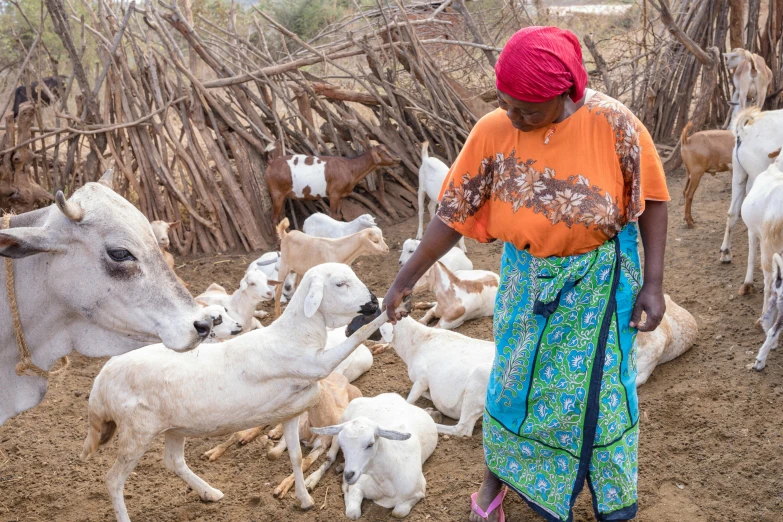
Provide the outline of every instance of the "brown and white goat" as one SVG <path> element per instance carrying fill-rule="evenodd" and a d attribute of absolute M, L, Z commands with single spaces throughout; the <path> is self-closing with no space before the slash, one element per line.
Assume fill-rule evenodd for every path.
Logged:
<path fill-rule="evenodd" d="M 681 134 L 681 155 L 687 174 L 687 180 L 683 193 L 685 200 L 685 218 L 688 228 L 692 228 L 694 224 L 692 213 L 692 206 L 693 198 L 703 175 L 708 172 L 713 175 L 718 172 L 731 171 L 732 154 L 736 140 L 731 130 L 709 130 L 697 132 L 689 137 L 689 133 L 692 127 L 692 122 L 688 121 Z"/>
<path fill-rule="evenodd" d="M 675 359 L 690 349 L 698 337 L 698 326 L 694 317 L 684 308 L 673 302 L 668 294 L 665 297 L 666 311 L 660 324 L 656 330 L 649 332 L 638 332 L 637 337 L 637 368 L 636 387 L 640 386 L 646 382 L 657 366 Z"/>
<path fill-rule="evenodd" d="M 280 267 L 278 273 L 281 278 L 287 277 L 290 272 L 297 273 L 296 286 L 303 275 L 311 268 L 324 263 L 342 263 L 350 266 L 358 257 L 365 255 L 380 255 L 389 253 L 389 247 L 384 241 L 381 229 L 374 227 L 367 228 L 353 234 L 337 239 L 314 237 L 295 230 L 288 232 L 289 221 L 286 217 L 276 227 L 277 234 L 280 241 Z M 282 285 L 278 285 L 275 294 L 275 318 L 279 317 L 281 312 L 280 303 L 282 292 Z"/>
<path fill-rule="evenodd" d="M 436 327 L 450 330 L 458 327 L 468 320 L 483 317 L 491 317 L 494 312 L 494 307 L 499 281 L 499 276 L 493 272 L 481 270 L 463 270 L 452 272 L 439 261 L 430 268 L 416 285 L 413 290 L 426 288 L 435 294 L 438 303 L 427 312 L 420 322 L 426 325 L 434 318 L 439 318 Z"/>
<path fill-rule="evenodd" d="M 361 391 L 350 383 L 348 379 L 340 373 L 332 372 L 327 378 L 319 381 L 320 395 L 317 403 L 299 417 L 299 438 L 312 448 L 309 454 L 302 461 L 302 471 L 306 472 L 331 444 L 331 436 L 311 434 L 310 427 L 318 428 L 338 424 L 342 415 L 350 402 L 355 399 L 362 396 Z M 222 456 L 228 448 L 235 444 L 246 445 L 261 435 L 267 426 L 262 426 L 235 433 L 226 441 L 206 452 L 203 457 L 213 461 Z M 283 434 L 283 428 L 281 423 L 270 431 L 265 438 L 280 439 L 275 447 L 268 451 L 268 459 L 274 460 L 280 457 L 287 447 L 284 439 L 281 439 Z M 294 484 L 294 475 L 290 474 L 274 491 L 274 495 L 279 498 L 283 498 Z"/>
<path fill-rule="evenodd" d="M 168 266 L 174 271 L 175 269 L 175 261 L 173 255 L 167 250 L 170 246 L 169 232 L 171 229 L 179 227 L 181 223 L 179 220 L 174 222 L 168 222 L 157 220 L 150 223 L 155 237 L 159 247 Z M 187 288 L 190 286 L 182 280 L 179 276 L 176 276 L 178 281 Z"/>
<path fill-rule="evenodd" d="M 369 149 L 364 153 L 354 158 L 335 157 L 327 156 L 289 155 L 276 158 L 269 163 L 266 173 L 266 179 L 273 205 L 273 223 L 278 223 L 287 198 L 315 200 L 321 197 L 329 197 L 331 217 L 342 220 L 341 200 L 353 191 L 354 187 L 371 172 L 378 167 L 395 165 L 401 161 L 383 145 L 377 145 Z"/>

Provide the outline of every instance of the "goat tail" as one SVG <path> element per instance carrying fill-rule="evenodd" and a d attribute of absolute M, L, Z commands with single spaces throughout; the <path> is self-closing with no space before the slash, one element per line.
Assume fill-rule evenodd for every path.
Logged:
<path fill-rule="evenodd" d="M 425 140 L 422 144 L 421 154 L 422 164 L 428 159 L 428 151 L 429 141 Z"/>
<path fill-rule="evenodd" d="M 289 226 L 289 221 L 287 217 L 284 217 L 280 222 L 280 223 L 276 225 L 276 232 L 279 239 L 281 242 L 287 234 L 286 230 Z"/>
<path fill-rule="evenodd" d="M 760 117 L 762 112 L 760 108 L 753 106 L 742 110 L 737 116 L 733 129 L 734 136 L 742 139 L 745 135 L 744 129 L 746 126 L 751 125 Z"/>
<path fill-rule="evenodd" d="M 89 414 L 89 430 L 84 442 L 83 450 L 80 456 L 80 460 L 85 461 L 103 445 L 109 442 L 116 432 L 116 422 L 100 418 L 92 410 Z"/>
<path fill-rule="evenodd" d="M 687 145 L 691 129 L 692 129 L 693 125 L 692 121 L 689 120 L 686 124 L 681 133 L 680 139 L 681 145 Z"/>

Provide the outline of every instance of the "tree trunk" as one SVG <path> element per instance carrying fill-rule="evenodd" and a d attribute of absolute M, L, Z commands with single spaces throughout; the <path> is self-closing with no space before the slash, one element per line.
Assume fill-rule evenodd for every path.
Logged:
<path fill-rule="evenodd" d="M 730 0 L 730 45 L 732 49 L 744 47 L 742 38 L 744 23 L 743 14 L 744 0 Z"/>

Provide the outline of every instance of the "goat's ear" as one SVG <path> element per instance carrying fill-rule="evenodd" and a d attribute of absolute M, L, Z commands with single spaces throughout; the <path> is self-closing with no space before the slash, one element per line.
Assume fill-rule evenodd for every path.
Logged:
<path fill-rule="evenodd" d="M 198 304 L 203 307 L 209 306 L 208 305 L 208 304 L 200 300 L 196 299 L 197 304 Z"/>
<path fill-rule="evenodd" d="M 176 228 L 177 228 L 181 225 L 181 221 L 180 220 L 176 220 L 178 221 L 168 223 L 169 227 L 173 229 Z"/>
<path fill-rule="evenodd" d="M 53 237 L 52 233 L 48 229 L 41 227 L 21 227 L 0 231 L 0 256 L 12 258 L 21 258 L 40 253 L 57 251 L 61 249 L 61 245 L 59 241 Z"/>
<path fill-rule="evenodd" d="M 376 148 L 371 148 L 370 150 L 371 156 L 374 162 L 374 163 L 378 164 L 382 162 L 380 155 L 379 155 L 375 149 Z"/>
<path fill-rule="evenodd" d="M 311 427 L 310 429 L 311 433 L 318 435 L 322 435 L 333 436 L 338 435 L 345 425 L 345 423 L 336 425 L 323 427 L 319 428 Z"/>
<path fill-rule="evenodd" d="M 406 433 L 393 430 L 389 430 L 378 427 L 375 433 L 377 437 L 385 438 L 391 440 L 396 440 L 400 441 L 409 439 L 412 435 L 410 433 Z"/>
<path fill-rule="evenodd" d="M 240 288 L 239 286 L 240 291 L 244 291 L 248 286 L 247 280 L 243 277 L 240 282 Z"/>
<path fill-rule="evenodd" d="M 268 286 L 272 287 L 275 286 L 282 284 L 282 282 L 277 280 L 268 279 Z"/>
<path fill-rule="evenodd" d="M 310 288 L 305 299 L 304 308 L 305 317 L 310 318 L 314 316 L 320 306 L 323 297 L 324 289 L 324 282 L 316 277 L 311 280 Z"/>
<path fill-rule="evenodd" d="M 386 323 L 379 328 L 379 330 L 383 339 L 386 343 L 392 343 L 393 339 L 393 327 L 390 323 Z"/>

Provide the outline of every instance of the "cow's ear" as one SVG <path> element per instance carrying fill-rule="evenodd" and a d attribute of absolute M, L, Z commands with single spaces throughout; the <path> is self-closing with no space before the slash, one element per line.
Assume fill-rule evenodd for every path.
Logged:
<path fill-rule="evenodd" d="M 10 229 L 0 231 L 0 256 L 14 258 L 21 258 L 36 254 L 43 252 L 52 252 L 61 250 L 61 244 L 52 235 L 51 231 L 42 227 L 22 227 L 18 228 Z"/>

